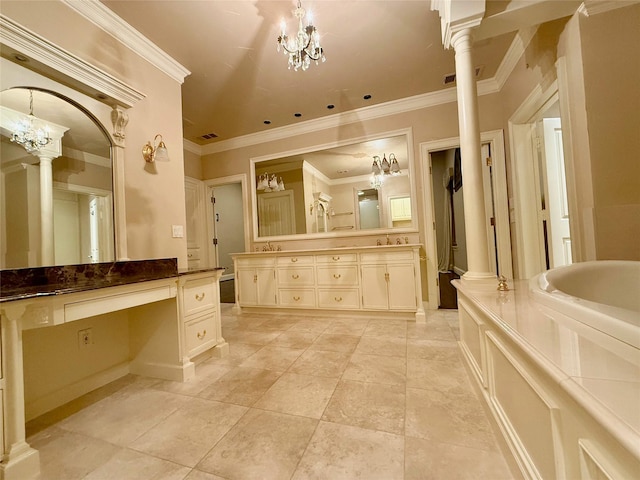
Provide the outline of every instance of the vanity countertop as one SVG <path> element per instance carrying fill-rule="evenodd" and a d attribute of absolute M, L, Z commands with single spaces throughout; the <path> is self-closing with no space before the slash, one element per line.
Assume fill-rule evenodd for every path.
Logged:
<path fill-rule="evenodd" d="M 225 269 L 221 268 L 207 268 L 190 270 L 186 269 L 178 269 L 176 257 L 175 258 L 157 259 L 108 262 L 101 263 L 0 270 L 0 302 L 4 302 L 72 293 L 102 288 L 177 277 L 183 275 Z"/>
<path fill-rule="evenodd" d="M 244 256 L 271 255 L 275 254 L 280 255 L 289 255 L 294 254 L 298 255 L 305 254 L 315 254 L 324 253 L 328 254 L 332 252 L 351 251 L 370 251 L 390 249 L 417 248 L 423 247 L 421 244 L 404 244 L 356 246 L 345 246 L 331 247 L 319 249 L 317 248 L 309 249 L 275 250 L 262 250 L 250 252 L 240 252 L 231 254 L 232 257 L 239 256 Z M 275 246 L 277 249 L 277 243 Z"/>

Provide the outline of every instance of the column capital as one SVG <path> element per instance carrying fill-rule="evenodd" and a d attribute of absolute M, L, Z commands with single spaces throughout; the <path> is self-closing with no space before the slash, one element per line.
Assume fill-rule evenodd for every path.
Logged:
<path fill-rule="evenodd" d="M 442 44 L 448 49 L 452 47 L 452 41 L 455 34 L 465 30 L 474 28 L 479 26 L 485 14 L 485 0 L 431 0 L 431 10 L 438 10 L 441 20 Z"/>

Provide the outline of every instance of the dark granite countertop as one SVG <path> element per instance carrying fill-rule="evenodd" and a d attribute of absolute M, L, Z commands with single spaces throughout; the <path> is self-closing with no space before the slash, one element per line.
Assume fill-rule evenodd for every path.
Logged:
<path fill-rule="evenodd" d="M 161 259 L 123 261 L 73 265 L 40 267 L 5 270 L 0 270 L 0 302 L 4 302 L 23 299 L 65 294 L 122 285 L 174 277 L 178 277 L 177 259 L 173 258 Z"/>
<path fill-rule="evenodd" d="M 195 268 L 191 267 L 193 268 L 184 268 L 178 269 L 178 274 L 182 276 L 183 275 L 209 272 L 223 270 L 227 269 L 224 267 L 201 267 Z"/>

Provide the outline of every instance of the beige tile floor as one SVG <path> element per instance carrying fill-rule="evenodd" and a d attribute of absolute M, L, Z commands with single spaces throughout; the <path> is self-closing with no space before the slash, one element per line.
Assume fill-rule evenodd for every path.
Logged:
<path fill-rule="evenodd" d="M 259 314 L 232 315 L 229 304 L 223 304 L 223 334 L 230 345 L 230 355 L 224 359 L 210 358 L 197 365 L 195 380 L 184 384 L 130 375 L 27 424 L 28 441 L 41 452 L 41 480 L 112 479 L 122 480 L 307 479 L 406 479 L 480 479 L 495 480 L 516 478 L 498 445 L 494 430 L 463 365 L 457 342 L 457 311 L 429 312 L 426 325 L 394 319 L 377 319 Z"/>

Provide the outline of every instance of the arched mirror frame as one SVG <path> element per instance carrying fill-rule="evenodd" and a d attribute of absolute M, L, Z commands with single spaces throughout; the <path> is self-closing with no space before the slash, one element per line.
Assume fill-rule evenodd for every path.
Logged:
<path fill-rule="evenodd" d="M 414 159 L 413 137 L 411 128 L 396 130 L 333 142 L 251 158 L 250 163 L 251 178 L 254 179 L 251 188 L 251 205 L 253 242 L 300 240 L 349 237 L 359 237 L 384 234 L 418 233 L 418 224 L 416 198 L 416 171 Z M 408 171 L 410 189 L 412 218 L 412 226 L 403 228 L 380 227 L 380 228 L 351 231 L 342 231 L 315 233 L 301 233 L 289 235 L 269 236 L 259 236 L 258 221 L 258 209 L 255 180 L 257 163 L 297 155 L 314 152 L 355 144 L 402 135 L 406 136 Z M 370 164 L 372 159 L 365 159 Z"/>
<path fill-rule="evenodd" d="M 126 208 L 125 203 L 125 128 L 128 122 L 128 116 L 126 110 L 145 97 L 143 93 L 136 90 L 118 79 L 39 36 L 8 18 L 0 16 L 0 47 L 2 51 L 2 61 L 7 65 L 14 64 L 17 68 L 1 68 L 2 88 L 6 89 L 23 85 L 28 83 L 38 88 L 55 91 L 73 100 L 90 112 L 107 133 L 111 142 L 115 251 L 116 260 L 127 260 Z M 29 68 L 19 64 L 28 61 Z M 111 123 L 112 129 L 106 128 Z"/>

